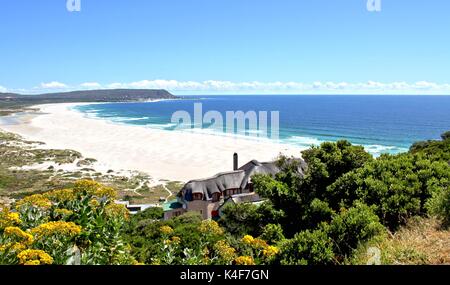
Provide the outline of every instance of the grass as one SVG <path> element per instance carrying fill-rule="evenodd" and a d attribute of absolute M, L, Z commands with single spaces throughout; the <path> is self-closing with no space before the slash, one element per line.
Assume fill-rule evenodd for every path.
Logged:
<path fill-rule="evenodd" d="M 174 195 L 178 194 L 178 193 L 182 188 L 184 185 L 184 183 L 183 182 L 175 181 L 171 181 L 166 183 L 166 188 Z"/>
<path fill-rule="evenodd" d="M 347 263 L 354 264 L 367 264 L 370 257 L 367 253 L 370 247 L 379 248 L 381 255 L 381 264 L 406 265 L 423 265 L 427 264 L 440 265 L 450 265 L 450 229 L 442 227 L 442 222 L 435 218 L 430 218 L 414 217 L 407 224 L 394 234 L 389 234 L 376 238 L 367 244 L 358 248 L 352 258 L 349 259 Z"/>

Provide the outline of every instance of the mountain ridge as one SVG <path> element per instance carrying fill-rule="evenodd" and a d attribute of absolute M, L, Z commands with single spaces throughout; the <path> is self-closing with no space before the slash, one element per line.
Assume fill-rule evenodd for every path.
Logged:
<path fill-rule="evenodd" d="M 52 103 L 75 102 L 120 102 L 141 101 L 161 99 L 177 99 L 178 97 L 163 89 L 101 89 L 97 90 L 87 90 L 64 92 L 47 93 L 34 95 L 27 95 L 15 93 L 0 93 L 0 102 L 33 102 Z"/>

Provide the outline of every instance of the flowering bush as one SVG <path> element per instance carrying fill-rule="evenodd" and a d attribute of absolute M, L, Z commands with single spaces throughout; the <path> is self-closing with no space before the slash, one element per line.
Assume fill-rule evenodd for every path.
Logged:
<path fill-rule="evenodd" d="M 32 250 L 28 249 L 23 251 L 18 254 L 19 263 L 23 265 L 48 265 L 53 263 L 53 258 L 45 252 L 41 250 Z"/>
<path fill-rule="evenodd" d="M 240 252 L 247 254 L 240 257 L 251 257 L 253 261 L 249 264 L 244 262 L 245 258 L 239 261 L 235 260 L 235 263 L 239 265 L 267 264 L 270 264 L 278 254 L 280 252 L 278 247 L 274 245 L 270 245 L 264 240 L 260 238 L 255 238 L 250 235 L 246 235 L 241 239 Z"/>
<path fill-rule="evenodd" d="M 199 228 L 200 232 L 204 233 L 205 234 L 218 235 L 222 235 L 224 232 L 224 230 L 220 227 L 218 223 L 212 220 L 203 220 Z"/>
<path fill-rule="evenodd" d="M 236 258 L 234 262 L 236 266 L 237 265 L 255 265 L 254 259 L 250 256 L 241 256 L 237 258 Z"/>
<path fill-rule="evenodd" d="M 39 194 L 26 197 L 15 204 L 13 209 L 6 207 L 0 208 L 0 264 L 46 265 L 53 264 L 136 264 L 130 253 L 130 247 L 123 242 L 121 236 L 121 229 L 128 217 L 128 211 L 124 206 L 115 204 L 116 193 L 113 189 L 89 180 L 82 180 L 76 182 L 72 188 L 53 191 L 43 194 Z"/>
<path fill-rule="evenodd" d="M 228 242 L 224 240 L 222 240 L 217 242 L 214 246 L 215 253 L 219 260 L 219 263 L 224 264 L 231 264 L 231 263 L 236 257 L 236 249 L 230 246 Z"/>

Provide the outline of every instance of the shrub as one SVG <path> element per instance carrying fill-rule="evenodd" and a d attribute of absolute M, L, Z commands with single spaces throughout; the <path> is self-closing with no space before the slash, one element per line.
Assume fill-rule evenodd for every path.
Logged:
<path fill-rule="evenodd" d="M 433 192 L 432 198 L 428 200 L 426 206 L 430 214 L 438 217 L 443 220 L 444 226 L 450 226 L 450 187 L 442 188 L 438 190 Z"/>
<path fill-rule="evenodd" d="M 258 236 L 262 233 L 263 229 L 267 224 L 276 223 L 283 217 L 283 211 L 275 210 L 273 206 L 270 202 L 266 202 L 258 206 L 250 203 L 235 204 L 229 204 L 224 206 L 222 210 L 222 216 L 218 223 L 227 230 L 226 231 L 236 236 L 241 236 L 247 234 Z"/>
<path fill-rule="evenodd" d="M 159 207 L 152 207 L 136 214 L 140 219 L 144 219 L 159 220 L 163 218 L 164 216 L 164 212 L 163 208 Z"/>
<path fill-rule="evenodd" d="M 359 168 L 373 160 L 372 156 L 369 153 L 365 152 L 363 147 L 351 145 L 348 141 L 339 141 L 335 143 L 324 143 L 319 147 L 314 147 L 301 153 L 307 164 L 307 169 L 302 167 L 303 174 L 297 172 L 298 166 L 290 160 L 282 157 L 278 163 L 282 171 L 274 178 L 267 176 L 254 176 L 252 179 L 255 191 L 261 196 L 269 199 L 277 210 L 282 210 L 285 214 L 285 218 L 280 221 L 287 236 L 291 237 L 301 230 L 317 228 L 318 223 L 330 220 L 333 208 L 336 203 L 329 195 L 327 191 L 327 187 L 343 175 L 351 171 Z"/>
<path fill-rule="evenodd" d="M 263 229 L 260 238 L 272 244 L 276 244 L 276 243 L 285 239 L 281 225 L 277 224 L 267 224 Z"/>
<path fill-rule="evenodd" d="M 429 159 L 435 161 L 442 160 L 440 161 L 450 162 L 450 131 L 449 131 L 441 135 L 442 141 L 434 140 L 418 142 L 413 144 L 410 149 L 410 153 L 420 153 Z"/>
<path fill-rule="evenodd" d="M 295 235 L 293 239 L 285 240 L 281 245 L 281 251 L 277 261 L 282 265 L 325 265 L 334 263 L 333 242 L 324 230 L 318 230 L 312 231 L 306 230 Z"/>
<path fill-rule="evenodd" d="M 441 135 L 442 140 L 445 140 L 443 141 L 450 139 L 450 131 L 448 131 L 444 133 Z"/>
<path fill-rule="evenodd" d="M 13 211 L 4 207 L 0 214 L 0 264 L 27 264 L 34 265 L 51 263 L 56 265 L 73 264 L 105 265 L 126 264 L 132 264 L 134 261 L 127 246 L 123 242 L 120 232 L 128 217 L 128 213 L 124 206 L 115 204 L 114 199 L 116 194 L 114 190 L 92 181 L 84 180 L 76 182 L 73 188 L 29 196 L 17 202 Z"/>
<path fill-rule="evenodd" d="M 339 141 L 335 143 L 329 142 L 324 143 L 319 147 L 314 147 L 301 153 L 308 165 L 309 170 L 308 170 L 303 184 L 307 183 L 311 191 L 318 192 L 316 198 L 323 198 L 319 196 L 324 193 L 326 187 L 332 183 L 341 176 L 346 173 L 363 166 L 367 162 L 373 159 L 371 155 L 365 151 L 362 146 L 353 146 L 349 141 Z"/>
<path fill-rule="evenodd" d="M 431 197 L 432 192 L 442 187 L 447 187 L 450 180 L 450 167 L 447 162 L 439 161 L 432 161 L 425 159 L 419 154 L 414 155 L 408 154 L 395 155 L 397 156 L 384 155 L 375 161 L 367 163 L 364 167 L 346 174 L 340 178 L 334 183 L 328 187 L 327 192 L 338 200 L 335 202 L 342 206 L 350 207 L 354 200 L 359 200 L 370 206 L 374 206 L 374 211 L 380 218 L 382 223 L 393 230 L 397 229 L 400 225 L 404 224 L 409 217 L 416 215 L 423 215 L 425 212 L 425 204 L 427 199 Z"/>
<path fill-rule="evenodd" d="M 384 227 L 380 224 L 378 216 L 374 214 L 372 209 L 363 203 L 357 202 L 351 209 L 344 209 L 338 214 L 334 216 L 330 224 L 323 227 L 333 241 L 334 247 L 334 252 L 338 255 L 340 260 L 344 258 L 348 255 L 361 244 L 384 232 Z"/>

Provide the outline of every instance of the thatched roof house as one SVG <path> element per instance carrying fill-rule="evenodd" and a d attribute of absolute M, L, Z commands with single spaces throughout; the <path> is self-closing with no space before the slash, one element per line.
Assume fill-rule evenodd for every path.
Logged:
<path fill-rule="evenodd" d="M 237 153 L 234 156 L 234 171 L 220 173 L 210 178 L 188 181 L 181 190 L 178 197 L 178 202 L 182 204 L 182 208 L 168 213 L 168 217 L 180 214 L 185 211 L 198 211 L 206 219 L 214 217 L 218 215 L 218 210 L 223 203 L 232 199 L 233 203 L 257 202 L 262 200 L 253 190 L 251 179 L 253 175 L 260 174 L 275 176 L 280 170 L 276 162 L 261 162 L 253 160 L 238 168 Z M 303 160 L 299 160 L 299 165 L 298 170 L 300 175 L 303 175 L 306 168 L 306 164 Z M 247 195 L 250 197 L 245 197 Z"/>
<path fill-rule="evenodd" d="M 263 162 L 263 163 L 253 160 L 236 170 L 235 171 L 220 173 L 210 178 L 198 180 L 193 180 L 189 182 L 182 188 L 181 193 L 185 201 L 202 200 L 216 200 L 222 196 L 230 196 L 234 194 L 241 194 L 245 189 L 252 191 L 251 186 L 251 177 L 256 174 L 265 174 L 273 176 L 280 171 L 275 162 Z"/>

